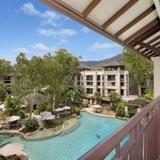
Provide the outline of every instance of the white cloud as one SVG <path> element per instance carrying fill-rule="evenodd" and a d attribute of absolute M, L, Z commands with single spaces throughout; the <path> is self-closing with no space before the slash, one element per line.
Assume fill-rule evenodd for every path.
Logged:
<path fill-rule="evenodd" d="M 24 12 L 25 14 L 32 15 L 41 16 L 41 13 L 37 10 L 36 9 L 33 5 L 32 3 L 25 3 L 21 8 Z"/>
<path fill-rule="evenodd" d="M 80 30 L 84 33 L 89 33 L 90 31 L 90 29 L 86 27 L 84 27 Z"/>
<path fill-rule="evenodd" d="M 41 24 L 42 25 L 50 25 L 56 27 L 56 26 L 60 26 L 62 24 L 62 20 L 60 15 L 55 13 L 54 11 L 47 10 L 43 12 L 40 11 L 35 8 L 33 4 L 29 2 L 29 3 L 22 4 L 24 5 L 19 8 L 26 14 L 32 16 L 36 16 L 42 19 Z"/>
<path fill-rule="evenodd" d="M 49 36 L 47 37 L 52 36 L 55 38 L 61 38 L 61 39 L 69 37 L 76 35 L 76 31 L 71 29 L 64 28 L 57 30 L 59 29 L 47 29 L 41 28 L 37 30 L 39 34 L 46 36 Z"/>
<path fill-rule="evenodd" d="M 61 43 L 64 42 L 66 42 L 68 37 L 71 37 L 75 35 L 76 33 L 76 31 L 75 30 L 63 27 L 64 20 L 65 21 L 69 19 L 67 18 L 66 18 L 57 13 L 53 11 L 48 10 L 44 11 L 41 11 L 36 8 L 31 2 L 27 3 L 23 4 L 20 8 L 24 13 L 31 16 L 35 16 L 41 19 L 40 23 L 41 27 L 38 29 L 37 30 L 39 34 L 50 37 L 58 38 Z"/>
<path fill-rule="evenodd" d="M 34 51 L 39 52 L 47 52 L 51 51 L 51 48 L 48 47 L 42 43 L 38 42 L 39 43 L 36 43 L 30 46 L 30 50 L 36 52 Z"/>
<path fill-rule="evenodd" d="M 20 52 L 21 52 L 32 55 L 33 56 L 35 54 L 41 55 L 46 53 L 55 51 L 55 48 L 53 47 L 49 47 L 44 44 L 40 42 L 36 42 L 38 43 L 35 43 L 31 45 L 27 46 L 29 47 L 23 48 L 25 47 L 19 48 L 14 49 L 14 51 L 19 53 Z"/>
<path fill-rule="evenodd" d="M 93 51 L 101 49 L 107 49 L 115 47 L 117 47 L 117 44 L 115 43 L 101 43 L 97 42 L 95 43 L 89 48 Z"/>
<path fill-rule="evenodd" d="M 29 53 L 29 50 L 26 48 L 15 48 L 14 51 L 19 53 L 20 52 L 25 53 Z"/>

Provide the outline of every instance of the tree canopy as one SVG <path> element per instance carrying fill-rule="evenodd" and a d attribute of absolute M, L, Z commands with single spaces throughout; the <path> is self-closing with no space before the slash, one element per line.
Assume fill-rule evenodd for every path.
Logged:
<path fill-rule="evenodd" d="M 60 103 L 61 97 L 63 93 L 72 83 L 74 79 L 74 75 L 78 72 L 79 68 L 79 63 L 78 59 L 64 49 L 60 49 L 53 54 L 49 53 L 46 55 L 42 57 L 35 56 L 30 59 L 31 60 L 27 59 L 24 53 L 20 53 L 17 58 L 16 60 L 16 64 L 14 65 L 15 79 L 12 89 L 14 94 L 20 97 L 21 97 L 31 92 L 36 91 L 42 91 L 43 88 L 45 88 L 45 93 L 52 96 L 52 100 L 54 97 L 55 104 L 56 106 Z"/>
<path fill-rule="evenodd" d="M 123 61 L 123 62 L 127 70 L 129 70 L 130 76 L 133 80 L 134 82 L 138 87 L 138 91 L 140 96 L 141 94 L 141 85 L 144 84 L 145 80 L 151 78 L 153 74 L 153 66 L 152 62 L 145 58 L 140 55 L 137 54 L 130 51 L 131 50 L 127 50 L 124 52 Z"/>

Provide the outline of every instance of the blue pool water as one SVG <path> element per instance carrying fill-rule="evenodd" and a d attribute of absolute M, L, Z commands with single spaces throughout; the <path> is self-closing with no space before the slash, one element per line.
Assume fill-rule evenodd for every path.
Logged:
<path fill-rule="evenodd" d="M 0 136 L 0 146 L 1 146 L 7 143 L 21 143 L 25 146 L 25 151 L 29 156 L 32 160 L 75 160 L 85 153 L 99 142 L 105 138 L 109 135 L 124 123 L 124 121 L 118 119 L 112 118 L 108 118 L 96 116 L 90 114 L 85 112 L 81 112 L 81 117 L 79 120 L 79 125 L 73 130 L 69 130 L 55 137 L 49 138 L 44 140 L 32 141 L 27 141 L 20 138 L 16 136 L 12 137 L 1 135 Z M 97 133 L 99 136 L 101 137 L 97 137 Z"/>

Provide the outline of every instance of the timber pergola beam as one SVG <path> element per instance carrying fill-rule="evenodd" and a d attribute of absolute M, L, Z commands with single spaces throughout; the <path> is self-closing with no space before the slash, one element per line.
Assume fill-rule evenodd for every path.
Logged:
<path fill-rule="evenodd" d="M 82 15 L 83 13 L 84 17 L 87 17 L 92 10 L 98 5 L 98 2 L 99 4 L 101 0 L 92 0 L 92 1 L 83 12 Z"/>
<path fill-rule="evenodd" d="M 142 42 L 139 42 L 140 45 L 154 52 L 160 53 L 160 50 L 154 47 Z"/>
<path fill-rule="evenodd" d="M 95 31 L 106 37 L 123 46 L 130 49 L 134 52 L 138 53 L 147 58 L 151 56 L 159 55 L 160 35 L 160 20 L 158 14 L 160 12 L 158 4 L 159 0 L 152 0 L 148 1 L 140 0 L 127 0 L 129 2 L 117 1 L 116 6 L 113 1 L 107 0 L 74 0 L 76 1 L 70 0 L 40 0 L 43 2 L 75 20 L 85 25 Z"/>
<path fill-rule="evenodd" d="M 139 1 L 137 0 L 131 0 L 125 5 L 117 12 L 108 20 L 102 25 L 104 29 L 108 27 L 110 25 L 117 19 L 122 15 L 136 3 Z"/>
<path fill-rule="evenodd" d="M 155 10 L 155 5 L 153 5 L 146 10 L 133 20 L 120 30 L 114 35 L 119 36 L 133 26 L 141 20 L 146 16 L 149 14 L 154 10 Z"/>
<path fill-rule="evenodd" d="M 127 43 L 128 43 L 135 40 L 137 37 L 140 37 L 138 36 L 145 32 L 147 32 L 150 28 L 151 30 L 153 26 L 154 28 L 156 24 L 157 25 L 159 22 L 158 18 L 157 18 L 153 20 L 145 26 L 136 32 L 125 40 Z"/>

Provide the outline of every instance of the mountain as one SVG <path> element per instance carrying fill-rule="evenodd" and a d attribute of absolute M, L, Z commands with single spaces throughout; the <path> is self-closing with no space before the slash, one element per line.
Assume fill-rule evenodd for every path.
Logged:
<path fill-rule="evenodd" d="M 113 61 L 122 62 L 122 60 L 123 54 L 119 54 L 115 56 L 107 59 L 96 61 L 81 61 L 81 63 L 90 67 L 94 67 L 92 68 L 96 67 L 99 67 L 105 64 Z"/>

